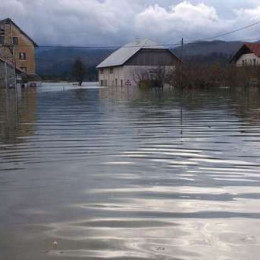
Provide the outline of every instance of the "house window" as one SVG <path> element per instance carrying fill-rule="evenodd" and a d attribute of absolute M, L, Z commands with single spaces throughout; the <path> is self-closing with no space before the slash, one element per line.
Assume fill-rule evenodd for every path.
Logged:
<path fill-rule="evenodd" d="M 100 74 L 103 74 L 104 72 L 103 68 L 100 69 Z"/>
<path fill-rule="evenodd" d="M 27 53 L 21 52 L 19 54 L 19 59 L 22 60 L 26 60 L 26 54 Z"/>
<path fill-rule="evenodd" d="M 115 85 L 117 88 L 118 83 L 118 79 L 115 79 Z"/>
<path fill-rule="evenodd" d="M 18 37 L 13 37 L 13 43 L 14 45 L 18 45 Z"/>
<path fill-rule="evenodd" d="M 103 86 L 103 80 L 101 80 L 100 83 L 101 86 Z"/>
<path fill-rule="evenodd" d="M 25 72 L 27 72 L 27 67 L 21 67 L 21 71 L 22 70 Z"/>
<path fill-rule="evenodd" d="M 121 80 L 121 87 L 123 87 L 123 80 Z"/>
<path fill-rule="evenodd" d="M 5 37 L 4 36 L 0 36 L 0 44 L 4 44 L 5 42 Z"/>
<path fill-rule="evenodd" d="M 0 24 L 0 32 L 3 32 L 5 29 L 5 24 L 1 23 L 3 24 Z"/>
<path fill-rule="evenodd" d="M 111 66 L 110 70 L 110 74 L 114 73 L 113 72 L 113 68 Z"/>

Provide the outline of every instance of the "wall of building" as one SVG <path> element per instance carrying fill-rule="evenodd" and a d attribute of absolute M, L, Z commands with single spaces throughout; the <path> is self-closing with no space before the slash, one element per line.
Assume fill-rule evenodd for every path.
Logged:
<path fill-rule="evenodd" d="M 139 66 L 171 66 L 175 64 L 179 61 L 176 56 L 171 53 L 170 50 L 166 49 L 142 49 L 138 52 L 125 63 L 125 65 Z"/>
<path fill-rule="evenodd" d="M 260 65 L 260 58 L 258 57 L 253 53 L 248 53 L 250 54 L 245 54 L 241 55 L 241 57 L 237 60 L 236 65 L 237 66 L 239 66 Z"/>
<path fill-rule="evenodd" d="M 18 45 L 14 45 L 14 55 L 16 66 L 17 67 L 22 69 L 24 68 L 27 73 L 30 74 L 35 74 L 35 48 L 31 40 L 29 39 L 23 34 L 20 31 L 14 24 L 10 23 L 5 25 L 5 44 L 12 44 L 12 40 L 14 36 L 18 38 Z M 7 47 L 3 47 L 2 46 L 0 55 L 5 59 L 9 59 L 11 61 L 12 56 L 10 51 Z M 24 60 L 20 59 L 20 53 L 25 53 L 26 55 L 26 59 Z"/>
<path fill-rule="evenodd" d="M 0 62 L 0 88 L 10 87 L 15 85 L 16 76 L 13 68 L 7 65 L 6 67 L 4 62 Z"/>
<path fill-rule="evenodd" d="M 124 66 L 124 71 L 125 85 L 132 86 L 138 86 L 138 85 L 141 80 L 154 80 L 158 79 L 158 77 L 172 73 L 176 70 L 174 65 L 171 66 Z"/>
<path fill-rule="evenodd" d="M 124 67 L 120 66 L 121 67 L 115 67 L 99 69 L 99 84 L 102 86 L 123 86 L 125 78 L 124 77 Z"/>
<path fill-rule="evenodd" d="M 157 75 L 163 73 L 167 74 L 175 71 L 175 66 L 139 66 L 125 65 L 127 66 L 116 67 L 112 68 L 113 70 L 110 68 L 99 69 L 99 84 L 102 86 L 114 87 L 119 86 L 138 86 L 138 85 L 141 80 L 150 79 L 156 79 Z"/>

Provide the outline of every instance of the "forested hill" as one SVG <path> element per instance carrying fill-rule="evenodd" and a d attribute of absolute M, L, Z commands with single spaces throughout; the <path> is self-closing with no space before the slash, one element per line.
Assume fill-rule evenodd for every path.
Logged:
<path fill-rule="evenodd" d="M 97 64 L 98 64 L 115 50 L 111 49 L 95 49 L 73 48 L 65 48 L 61 47 L 57 48 L 40 48 L 36 52 L 37 73 L 41 76 L 45 78 L 52 78 L 69 79 L 71 74 L 72 65 L 74 61 L 78 58 L 80 58 L 88 68 L 88 80 L 96 80 L 96 72 L 95 68 Z"/>
<path fill-rule="evenodd" d="M 173 51 L 177 56 L 182 57 L 184 61 L 190 61 L 194 63 L 201 63 L 212 64 L 214 63 L 227 64 L 232 56 L 235 54 L 242 45 L 244 43 L 237 41 L 232 42 L 218 41 L 213 41 L 209 42 L 197 42 L 184 45 L 184 48 L 178 47 L 174 49 L 173 50 Z"/>
<path fill-rule="evenodd" d="M 113 49 L 96 49 L 74 48 L 65 48 L 61 47 L 53 48 L 45 48 L 41 47 L 36 50 L 37 73 L 44 78 L 69 79 L 71 74 L 71 68 L 73 61 L 78 58 L 81 58 L 88 68 L 88 80 L 97 80 L 97 74 L 95 68 L 97 64 L 98 64 L 115 50 Z M 242 44 L 242 42 L 235 42 L 214 41 L 210 42 L 198 42 L 184 45 L 183 52 L 180 47 L 173 48 L 173 52 L 178 56 L 183 58 L 184 62 L 187 61 L 211 64 L 217 62 L 223 64 L 228 63 L 230 58 L 239 48 Z"/>

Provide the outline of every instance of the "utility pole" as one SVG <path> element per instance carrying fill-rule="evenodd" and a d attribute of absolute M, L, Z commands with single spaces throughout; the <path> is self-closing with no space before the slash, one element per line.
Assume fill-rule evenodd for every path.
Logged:
<path fill-rule="evenodd" d="M 5 88 L 7 91 L 8 85 L 8 70 L 6 60 L 4 63 L 5 78 Z"/>
<path fill-rule="evenodd" d="M 14 84 L 16 92 L 17 92 L 16 76 L 16 66 L 15 51 L 14 43 L 13 38 L 13 32 L 12 23 L 10 20 L 10 49 L 12 56 L 12 61 L 14 73 Z"/>
<path fill-rule="evenodd" d="M 181 44 L 181 59 L 183 59 L 183 55 L 184 45 L 184 40 L 182 37 Z"/>
<path fill-rule="evenodd" d="M 5 66 L 5 84 L 6 90 L 8 87 L 8 83 L 10 78 L 16 90 L 16 67 L 15 50 L 13 42 L 13 36 L 12 21 L 8 19 L 9 20 L 4 21 L 3 26 L 1 30 L 1 35 L 2 33 L 4 37 L 4 41 L 0 46 L 0 57 L 4 60 Z M 9 70 L 8 66 L 12 67 Z"/>

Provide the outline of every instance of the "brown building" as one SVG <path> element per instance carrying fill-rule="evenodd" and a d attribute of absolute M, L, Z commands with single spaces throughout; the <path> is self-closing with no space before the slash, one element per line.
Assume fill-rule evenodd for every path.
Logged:
<path fill-rule="evenodd" d="M 17 25 L 9 18 L 2 20 L 0 20 L 0 58 L 7 61 L 11 63 L 16 67 L 24 71 L 26 74 L 31 75 L 35 74 L 35 48 L 39 46 Z"/>

